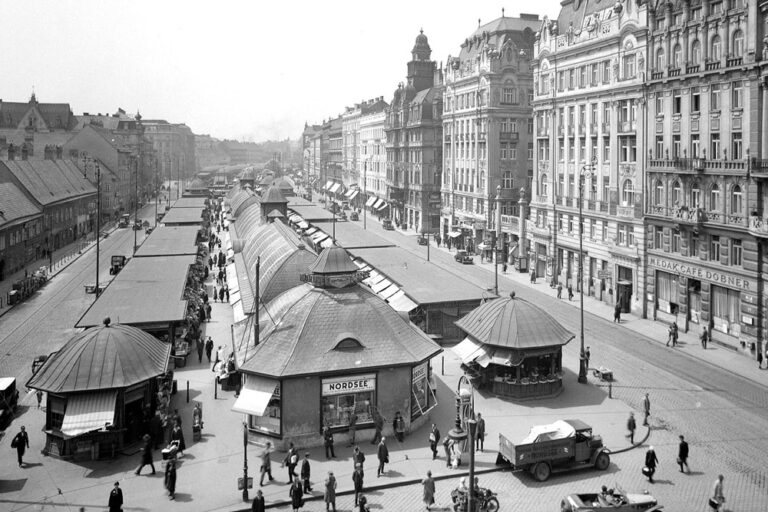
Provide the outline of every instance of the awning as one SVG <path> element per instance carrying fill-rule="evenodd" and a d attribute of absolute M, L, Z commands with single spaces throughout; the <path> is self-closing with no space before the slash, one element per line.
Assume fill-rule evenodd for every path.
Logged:
<path fill-rule="evenodd" d="M 310 227 L 306 229 L 304 235 L 309 236 L 318 231 L 318 228 L 314 227 Z"/>
<path fill-rule="evenodd" d="M 381 210 L 389 206 L 389 204 L 385 202 L 384 202 L 375 209 L 380 210 Z"/>
<path fill-rule="evenodd" d="M 234 293 L 239 292 L 239 282 L 237 278 L 237 273 L 236 268 L 234 263 L 231 263 L 226 266 L 227 272 L 226 271 L 227 286 L 230 291 L 230 296 Z"/>
<path fill-rule="evenodd" d="M 514 352 L 510 350 L 498 348 L 493 353 L 490 359 L 490 362 L 497 365 L 508 366 L 517 366 L 521 364 L 524 358 L 519 352 Z"/>
<path fill-rule="evenodd" d="M 89 432 L 102 429 L 114 422 L 117 391 L 112 390 L 99 392 L 92 392 L 70 395 L 67 401 L 66 413 L 60 430 L 66 437 L 74 437 Z"/>
<path fill-rule="evenodd" d="M 516 244 L 512 246 L 509 251 L 509 254 L 514 257 L 518 257 L 519 247 L 519 246 L 520 245 Z"/>
<path fill-rule="evenodd" d="M 486 354 L 486 351 L 483 345 L 479 344 L 467 337 L 456 346 L 452 347 L 452 351 L 459 356 L 463 363 L 466 363 L 474 360 L 481 355 Z"/>
<path fill-rule="evenodd" d="M 375 196 L 370 196 L 367 201 L 365 205 L 367 207 L 369 207 L 373 205 L 376 200 L 379 199 Z"/>
<path fill-rule="evenodd" d="M 344 195 L 346 196 L 344 197 L 350 198 L 355 191 L 356 193 L 356 189 L 349 189 Z"/>
<path fill-rule="evenodd" d="M 240 394 L 233 406 L 232 411 L 258 416 L 263 415 L 276 389 L 279 385 L 279 381 L 251 375 L 247 375 L 246 387 L 240 390 Z"/>
<path fill-rule="evenodd" d="M 463 234 L 459 231 L 454 231 L 452 232 L 451 232 L 447 235 L 451 238 L 456 238 L 462 235 Z"/>
<path fill-rule="evenodd" d="M 297 223 L 297 227 L 298 227 L 301 229 L 308 229 L 309 227 L 309 223 L 303 220 L 302 220 Z"/>
<path fill-rule="evenodd" d="M 397 285 L 393 284 L 388 287 L 378 293 L 378 294 L 382 299 L 386 300 L 388 299 L 400 290 L 400 289 Z"/>
<path fill-rule="evenodd" d="M 333 185 L 333 181 L 332 180 L 328 180 L 323 188 L 327 190 L 328 189 Z"/>
<path fill-rule="evenodd" d="M 334 183 L 329 190 L 330 193 L 335 193 L 340 189 L 341 185 L 341 183 Z"/>
<path fill-rule="evenodd" d="M 355 198 L 359 193 L 359 189 L 354 189 L 350 195 L 348 196 L 349 198 L 349 200 L 354 200 Z"/>
<path fill-rule="evenodd" d="M 388 301 L 390 305 L 395 311 L 408 313 L 419 306 L 409 298 L 405 294 L 401 289 L 391 297 L 390 297 Z"/>
<path fill-rule="evenodd" d="M 372 289 L 374 293 L 378 293 L 393 284 L 392 283 L 392 282 L 387 279 L 382 279 L 382 280 L 376 283 L 371 285 L 371 289 Z"/>
<path fill-rule="evenodd" d="M 320 246 L 324 248 L 328 248 L 333 246 L 334 244 L 334 240 L 330 237 L 326 238 L 320 242 Z"/>
<path fill-rule="evenodd" d="M 376 198 L 376 200 L 373 204 L 372 206 L 375 210 L 376 209 L 382 204 L 384 204 L 384 200 L 380 199 L 381 198 Z"/>
<path fill-rule="evenodd" d="M 325 232 L 321 231 L 318 230 L 310 236 L 310 237 L 314 243 L 318 243 L 323 240 L 327 238 L 328 238 L 328 236 Z"/>
<path fill-rule="evenodd" d="M 233 322 L 236 323 L 243 321 L 247 318 L 244 312 L 242 302 L 243 301 L 239 300 L 232 305 L 233 315 Z"/>

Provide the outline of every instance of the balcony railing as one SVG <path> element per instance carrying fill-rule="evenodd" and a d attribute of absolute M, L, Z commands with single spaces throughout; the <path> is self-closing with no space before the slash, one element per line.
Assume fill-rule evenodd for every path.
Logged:
<path fill-rule="evenodd" d="M 741 66 L 743 62 L 743 58 L 741 57 L 736 57 L 734 58 L 730 58 L 726 60 L 726 66 L 728 67 Z"/>
<path fill-rule="evenodd" d="M 641 208 L 635 205 L 631 206 L 618 206 L 617 204 L 616 211 L 616 216 L 620 217 L 629 218 L 641 218 Z"/>
<path fill-rule="evenodd" d="M 700 172 L 712 170 L 715 171 L 747 171 L 747 160 L 712 160 L 697 157 L 697 158 L 654 159 L 649 160 L 649 168 L 673 169 L 679 172 Z"/>
<path fill-rule="evenodd" d="M 761 237 L 768 238 L 768 218 L 764 217 L 760 217 L 756 215 L 750 216 L 749 225 L 749 230 L 753 235 Z"/>
<path fill-rule="evenodd" d="M 663 78 L 664 74 L 664 72 L 662 71 L 655 71 L 651 73 L 651 79 L 653 79 L 654 80 Z"/>
<path fill-rule="evenodd" d="M 687 74 L 698 73 L 700 68 L 700 66 L 698 65 L 690 65 L 686 67 L 686 72 Z"/>
<path fill-rule="evenodd" d="M 499 137 L 500 140 L 504 141 L 508 141 L 517 142 L 519 138 L 519 133 L 517 132 L 500 132 Z"/>
<path fill-rule="evenodd" d="M 713 62 L 707 62 L 705 65 L 705 70 L 707 70 L 707 71 L 720 69 L 720 61 L 717 61 Z"/>
<path fill-rule="evenodd" d="M 537 195 L 536 198 L 536 202 L 540 204 L 546 204 L 548 201 L 548 197 L 545 193 L 544 195 Z"/>
<path fill-rule="evenodd" d="M 768 178 L 768 160 L 760 160 L 753 158 L 751 162 L 751 175 L 756 178 Z"/>
<path fill-rule="evenodd" d="M 669 77 L 676 77 L 680 75 L 681 70 L 678 66 L 678 68 L 675 68 L 669 69 L 668 73 Z"/>

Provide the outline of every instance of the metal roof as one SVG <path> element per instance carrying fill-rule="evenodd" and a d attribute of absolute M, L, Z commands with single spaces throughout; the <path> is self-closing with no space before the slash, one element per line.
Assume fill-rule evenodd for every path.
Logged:
<path fill-rule="evenodd" d="M 10 183 L 0 183 L 0 226 L 10 225 L 16 221 L 21 222 L 26 221 L 30 217 L 38 216 L 42 215 L 42 210 L 36 205 L 14 184 Z"/>
<path fill-rule="evenodd" d="M 163 226 L 161 225 L 148 236 L 136 252 L 135 257 L 182 255 L 196 255 L 198 251 L 197 239 L 200 228 L 197 226 Z"/>
<path fill-rule="evenodd" d="M 334 217 L 333 213 L 318 206 L 314 205 L 300 206 L 302 205 L 291 205 L 289 209 L 300 215 L 305 220 L 309 222 L 329 220 L 332 220 Z"/>
<path fill-rule="evenodd" d="M 202 216 L 203 212 L 203 208 L 186 208 L 172 207 L 165 215 L 162 220 L 162 224 L 171 225 L 192 224 L 201 225 L 203 221 Z"/>
<path fill-rule="evenodd" d="M 309 269 L 310 273 L 325 274 L 345 273 L 358 271 L 358 267 L 353 264 L 346 250 L 339 247 L 330 247 L 323 250 Z"/>
<path fill-rule="evenodd" d="M 191 197 L 183 197 L 179 199 L 172 203 L 171 208 L 197 208 L 201 209 L 205 208 L 206 197 Z"/>
<path fill-rule="evenodd" d="M 96 195 L 96 189 L 71 160 L 6 160 L 1 161 L 34 199 L 42 205 L 46 205 L 87 195 Z"/>

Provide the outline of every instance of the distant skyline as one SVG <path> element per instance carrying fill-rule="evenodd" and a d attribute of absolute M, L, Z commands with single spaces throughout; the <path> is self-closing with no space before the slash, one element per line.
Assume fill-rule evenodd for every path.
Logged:
<path fill-rule="evenodd" d="M 517 17 L 521 12 L 557 18 L 561 4 L 556 0 L 472 4 L 431 0 L 414 2 L 395 0 L 370 7 L 358 1 L 300 1 L 266 2 L 239 0 L 208 2 L 196 0 L 137 0 L 123 3 L 92 0 L 8 0 L 2 4 L 6 30 L 0 32 L 1 100 L 27 102 L 34 90 L 39 102 L 69 103 L 75 114 L 113 114 L 119 107 L 134 115 L 138 108 L 143 117 L 186 123 L 196 133 L 221 138 L 260 141 L 299 137 L 305 121 L 312 124 L 342 113 L 346 106 L 380 96 L 389 102 L 398 83 L 404 80 L 411 49 L 421 28 L 428 37 L 433 59 L 439 63 L 459 53 L 461 42 L 482 24 L 504 15 Z"/>

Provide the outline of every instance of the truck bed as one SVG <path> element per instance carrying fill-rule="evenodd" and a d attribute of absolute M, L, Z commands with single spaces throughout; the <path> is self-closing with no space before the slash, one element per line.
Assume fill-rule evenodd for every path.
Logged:
<path fill-rule="evenodd" d="M 516 467 L 523 468 L 541 461 L 546 461 L 551 463 L 573 457 L 573 438 L 558 439 L 533 443 L 515 445 L 502 434 L 499 434 L 500 441 L 499 448 L 500 455 L 511 464 Z"/>

